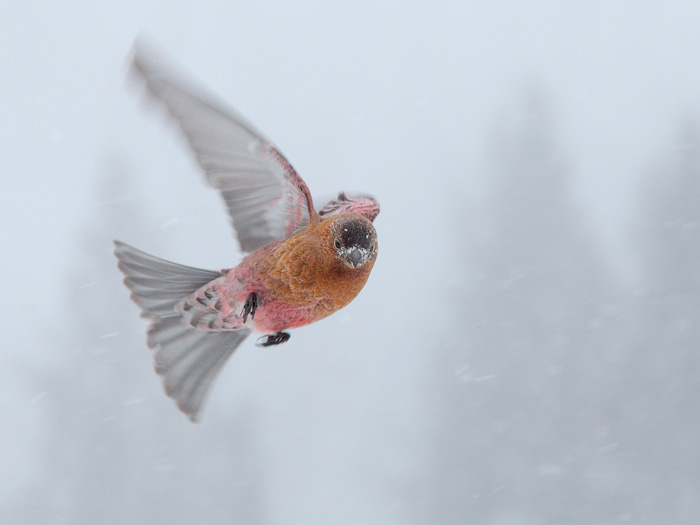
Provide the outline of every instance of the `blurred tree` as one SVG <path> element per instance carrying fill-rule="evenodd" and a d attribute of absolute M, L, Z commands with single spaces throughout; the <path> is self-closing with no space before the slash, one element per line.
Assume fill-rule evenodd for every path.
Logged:
<path fill-rule="evenodd" d="M 14 523 L 47 523 L 55 521 L 80 524 L 169 523 L 264 523 L 260 463 L 256 461 L 253 411 L 247 406 L 230 416 L 236 422 L 207 420 L 205 428 L 193 426 L 172 406 L 169 412 L 162 411 L 162 394 L 145 341 L 145 323 L 138 319 L 136 307 L 131 307 L 113 256 L 111 240 L 115 232 L 138 231 L 150 222 L 143 219 L 146 210 L 129 197 L 128 172 L 112 163 L 98 195 L 99 214 L 82 238 L 67 285 L 65 307 L 71 311 L 72 324 L 50 342 L 58 354 L 54 361 L 36 377 L 45 391 L 46 423 L 45 475 L 8 513 Z"/>
<path fill-rule="evenodd" d="M 678 142 L 662 164 L 653 171 L 636 223 L 637 254 L 641 263 L 642 284 L 630 307 L 629 344 L 621 370 L 629 380 L 622 401 L 626 408 L 626 445 L 629 470 L 634 473 L 631 485 L 636 493 L 640 515 L 649 522 L 697 523 L 700 518 L 700 454 L 700 423 L 697 400 L 700 396 L 700 217 L 700 130 L 697 121 L 690 121 L 681 126 Z"/>
<path fill-rule="evenodd" d="M 605 263 L 578 210 L 569 174 L 551 138 L 553 128 L 541 97 L 532 97 L 518 129 L 497 132 L 489 161 L 494 172 L 484 175 L 494 184 L 485 215 L 462 222 L 460 254 L 466 283 L 452 290 L 452 334 L 437 355 L 432 397 L 436 429 L 433 472 L 426 511 L 435 523 L 463 523 L 466 517 L 475 523 L 590 523 L 590 504 L 600 505 L 600 491 L 594 486 L 599 450 L 610 442 L 605 393 L 598 391 L 605 376 L 617 295 Z"/>

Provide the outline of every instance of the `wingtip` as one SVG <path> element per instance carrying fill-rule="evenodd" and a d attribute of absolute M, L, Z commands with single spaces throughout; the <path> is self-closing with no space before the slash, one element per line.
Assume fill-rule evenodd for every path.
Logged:
<path fill-rule="evenodd" d="M 120 268 L 121 270 L 121 263 L 122 255 L 128 245 L 118 240 L 113 240 L 113 252 L 119 261 Z"/>
<path fill-rule="evenodd" d="M 117 258 L 121 260 L 124 255 L 135 250 L 133 247 L 121 241 L 117 240 L 113 240 L 114 249 L 113 252 Z"/>
<path fill-rule="evenodd" d="M 146 56 L 151 53 L 149 50 L 151 46 L 147 44 L 143 36 L 139 34 L 135 39 L 125 60 L 127 73 L 127 80 L 134 81 L 143 76 L 143 64 Z"/>
<path fill-rule="evenodd" d="M 131 48 L 132 55 L 136 56 L 142 54 L 146 50 L 147 50 L 153 46 L 150 42 L 150 38 L 146 36 L 143 32 L 139 32 L 134 39 Z"/>
<path fill-rule="evenodd" d="M 136 86 L 142 85 L 144 83 L 148 84 L 149 79 L 167 76 L 167 64 L 169 61 L 166 54 L 150 39 L 142 35 L 138 35 L 132 45 L 130 52 L 127 56 L 126 65 L 127 72 L 126 76 L 129 83 Z"/>
<path fill-rule="evenodd" d="M 155 50 L 156 47 L 151 40 L 142 34 L 138 34 L 135 39 L 131 47 L 130 53 L 128 56 L 128 63 L 141 69 L 142 69 L 145 62 L 150 61 L 155 61 L 160 54 L 160 53 Z"/>

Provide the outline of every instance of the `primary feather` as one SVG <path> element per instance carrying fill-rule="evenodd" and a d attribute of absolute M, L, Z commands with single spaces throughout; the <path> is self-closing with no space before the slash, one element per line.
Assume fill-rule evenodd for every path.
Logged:
<path fill-rule="evenodd" d="M 136 42 L 132 66 L 133 74 L 143 81 L 153 99 L 163 104 L 182 130 L 195 154 L 209 184 L 219 190 L 227 206 L 241 249 L 247 253 L 276 240 L 284 240 L 306 225 L 314 213 L 311 195 L 304 181 L 274 145 L 241 116 L 201 88 L 195 87 L 164 65 L 163 61 L 152 57 L 143 43 Z"/>

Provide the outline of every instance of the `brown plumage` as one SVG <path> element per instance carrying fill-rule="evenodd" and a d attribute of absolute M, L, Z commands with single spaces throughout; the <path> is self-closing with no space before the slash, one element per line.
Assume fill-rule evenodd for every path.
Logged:
<path fill-rule="evenodd" d="M 374 255 L 358 268 L 350 267 L 339 258 L 334 247 L 335 236 L 331 230 L 337 216 L 323 220 L 290 238 L 277 248 L 265 263 L 270 265 L 267 281 L 268 289 L 272 294 L 294 303 L 316 303 L 314 320 L 318 320 L 331 314 L 350 303 L 358 294 L 365 284 L 373 267 L 377 251 L 376 240 L 373 247 Z M 368 220 L 354 213 L 356 220 L 365 222 L 368 230 L 373 228 Z"/>

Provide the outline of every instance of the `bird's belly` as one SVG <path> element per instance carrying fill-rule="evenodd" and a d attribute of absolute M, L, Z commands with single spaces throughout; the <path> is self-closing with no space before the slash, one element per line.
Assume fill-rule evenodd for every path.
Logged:
<path fill-rule="evenodd" d="M 318 301 L 314 304 L 292 304 L 287 301 L 277 298 L 271 298 L 267 297 L 263 305 L 257 310 L 254 321 L 254 330 L 263 333 L 270 333 L 282 331 L 286 329 L 303 326 L 314 322 L 330 314 L 331 312 L 326 313 L 324 308 L 319 306 Z"/>
<path fill-rule="evenodd" d="M 366 275 L 343 277 L 320 262 L 306 252 L 302 253 L 294 247 L 282 251 L 286 244 L 266 247 L 244 258 L 238 266 L 226 274 L 225 283 L 221 291 L 225 305 L 221 313 L 238 319 L 231 319 L 229 324 L 233 329 L 245 327 L 261 333 L 273 333 L 310 324 L 328 316 L 348 304 L 359 292 L 366 280 Z M 250 314 L 245 321 L 241 319 L 250 294 L 255 294 L 255 312 Z M 294 237 L 286 243 L 298 238 Z"/>

